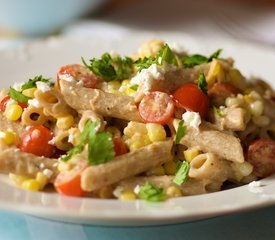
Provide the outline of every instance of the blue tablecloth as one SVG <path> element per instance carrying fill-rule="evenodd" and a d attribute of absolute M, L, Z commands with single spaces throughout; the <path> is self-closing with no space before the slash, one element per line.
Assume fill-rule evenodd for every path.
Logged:
<path fill-rule="evenodd" d="M 275 207 L 268 208 L 232 215 L 218 217 L 200 221 L 172 225 L 145 227 L 103 227 L 87 225 L 81 225 L 58 222 L 42 219 L 36 217 L 4 211 L 0 211 L 0 239 L 3 240 L 67 240 L 106 240 L 110 239 L 123 240 L 129 240 L 144 239 L 152 240 L 156 239 L 161 240 L 167 239 L 176 240 L 208 239 L 237 240 L 267 240 L 275 239 Z"/>

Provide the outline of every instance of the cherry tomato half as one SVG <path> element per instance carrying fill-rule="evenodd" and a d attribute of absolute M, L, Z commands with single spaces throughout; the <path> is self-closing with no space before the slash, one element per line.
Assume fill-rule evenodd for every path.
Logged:
<path fill-rule="evenodd" d="M 39 156 L 51 157 L 54 153 L 55 152 L 55 148 L 53 145 L 49 144 L 49 142 L 53 137 L 53 133 L 47 128 L 41 125 L 37 125 L 39 126 L 33 126 L 28 129 L 24 134 L 21 139 L 21 140 L 18 145 L 21 151 L 31 153 L 36 155 Z"/>
<path fill-rule="evenodd" d="M 9 100 L 10 102 L 11 98 L 10 96 L 5 96 L 7 97 L 4 97 L 0 103 L 0 111 L 4 112 L 6 108 L 6 106 Z M 27 103 L 17 102 L 19 106 L 21 106 L 23 109 L 27 107 L 28 105 Z"/>
<path fill-rule="evenodd" d="M 266 177 L 274 173 L 275 173 L 275 141 L 270 139 L 257 139 L 249 145 L 247 153 L 247 161 L 251 163 L 253 166 L 253 173 L 258 177 Z"/>
<path fill-rule="evenodd" d="M 173 117 L 174 111 L 174 103 L 172 99 L 167 93 L 155 91 L 155 92 L 148 93 L 150 94 L 144 96 L 140 103 L 138 108 L 139 110 L 140 115 L 143 120 L 148 123 L 156 123 L 164 125 L 168 123 L 171 119 Z"/>
<path fill-rule="evenodd" d="M 114 146 L 115 156 L 123 155 L 124 154 L 128 152 L 128 151 L 127 147 L 125 143 L 121 138 L 122 137 L 117 136 L 113 136 L 113 140 Z"/>
<path fill-rule="evenodd" d="M 77 81 L 81 81 L 83 82 L 83 86 L 89 88 L 94 88 L 96 85 L 98 80 L 97 76 L 90 72 L 88 69 L 81 65 L 77 64 L 69 64 L 71 65 L 66 65 L 60 68 L 57 74 L 58 87 L 59 85 L 59 80 L 62 79 L 62 75 L 68 75 L 68 77 L 72 77 Z"/>
<path fill-rule="evenodd" d="M 60 172 L 57 176 L 55 180 L 54 185 L 55 189 L 61 194 L 69 196 L 77 196 L 79 197 L 84 195 L 86 193 L 82 190 L 81 185 L 81 174 L 85 169 L 88 165 L 86 161 L 83 161 L 76 165 L 73 169 L 66 172 Z"/>
<path fill-rule="evenodd" d="M 174 92 L 173 96 L 175 100 L 176 104 L 177 107 L 182 108 L 189 111 L 198 112 L 202 118 L 206 117 L 208 112 L 209 106 L 209 100 L 207 95 L 206 95 L 200 90 L 196 84 L 192 83 L 188 83 L 183 85 Z"/>

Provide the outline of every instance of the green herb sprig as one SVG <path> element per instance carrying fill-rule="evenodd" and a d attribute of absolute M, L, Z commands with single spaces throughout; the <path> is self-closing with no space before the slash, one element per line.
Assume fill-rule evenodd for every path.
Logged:
<path fill-rule="evenodd" d="M 176 172 L 175 177 L 174 176 L 173 182 L 179 186 L 180 186 L 187 181 L 188 177 L 189 169 L 190 171 L 190 166 L 189 162 L 185 161 L 181 162 L 182 161 L 178 161 L 177 163 L 176 170 L 177 168 Z"/>
<path fill-rule="evenodd" d="M 157 187 L 153 184 L 149 182 L 146 182 L 140 189 L 138 193 L 138 197 L 141 199 L 143 199 L 151 202 L 155 202 L 164 201 L 165 199 L 165 194 L 163 188 L 159 188 Z"/>

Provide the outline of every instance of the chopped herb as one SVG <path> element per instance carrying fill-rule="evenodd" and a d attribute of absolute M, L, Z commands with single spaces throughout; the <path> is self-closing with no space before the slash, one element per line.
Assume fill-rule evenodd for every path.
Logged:
<path fill-rule="evenodd" d="M 101 57 L 100 59 L 95 59 L 97 58 L 90 59 L 90 65 L 87 64 L 83 58 L 82 59 L 84 66 L 91 70 L 94 73 L 102 78 L 106 81 L 117 80 L 123 80 L 129 78 L 129 77 L 133 71 L 133 62 L 131 58 L 127 57 L 123 58 L 119 56 L 112 58 L 110 54 L 108 53 L 104 53 Z"/>
<path fill-rule="evenodd" d="M 184 57 L 182 60 L 184 66 L 188 68 L 191 68 L 197 65 L 199 65 L 207 62 L 208 60 L 208 58 L 204 56 L 197 54 L 193 55 L 187 57 Z"/>
<path fill-rule="evenodd" d="M 163 65 L 165 63 L 171 64 L 177 66 L 177 60 L 175 55 L 168 45 L 169 44 L 165 44 L 160 50 L 156 57 L 156 59 L 159 65 Z"/>
<path fill-rule="evenodd" d="M 140 189 L 138 193 L 138 197 L 141 199 L 143 199 L 151 202 L 155 202 L 164 201 L 165 199 L 165 194 L 163 188 L 159 188 L 157 187 L 153 184 L 149 182 L 146 182 Z"/>
<path fill-rule="evenodd" d="M 182 139 L 182 138 L 186 133 L 186 125 L 185 125 L 183 120 L 182 119 L 179 123 L 176 134 L 175 143 L 175 144 L 179 144 L 181 139 Z"/>
<path fill-rule="evenodd" d="M 165 44 L 160 50 L 157 54 L 156 57 L 146 57 L 138 59 L 135 63 L 137 65 L 138 69 L 138 71 L 141 71 L 142 69 L 146 69 L 150 67 L 152 64 L 163 65 L 166 63 L 177 66 L 177 60 L 176 56 L 170 48 L 168 44 Z"/>
<path fill-rule="evenodd" d="M 99 164 L 104 163 L 113 159 L 114 157 L 114 148 L 111 133 L 107 132 L 97 132 L 98 126 L 99 128 L 99 123 L 89 121 L 80 135 L 80 143 L 76 146 L 69 150 L 66 155 L 61 157 L 61 160 L 66 161 L 67 161 L 73 157 L 73 156 L 82 152 L 86 144 L 88 144 L 88 163 L 91 165 L 95 165 Z"/>
<path fill-rule="evenodd" d="M 49 83 L 49 80 L 51 79 L 47 79 L 45 78 L 41 75 L 37 76 L 36 75 L 33 79 L 29 79 L 28 82 L 23 84 L 21 88 L 21 91 L 31 88 L 37 87 L 36 86 L 36 82 L 40 81 L 42 82 Z"/>
<path fill-rule="evenodd" d="M 150 67 L 151 65 L 156 63 L 156 59 L 152 57 L 146 57 L 138 59 L 135 63 L 138 68 L 139 73 L 142 69 L 146 69 Z"/>
<path fill-rule="evenodd" d="M 114 159 L 114 145 L 112 140 L 112 136 L 110 132 L 102 132 L 93 134 L 89 137 L 88 150 L 88 159 L 89 165 L 95 165 L 107 162 Z"/>
<path fill-rule="evenodd" d="M 218 117 L 224 117 L 224 113 L 218 108 L 215 106 L 213 106 L 213 110 L 214 114 Z"/>
<path fill-rule="evenodd" d="M 129 88 L 135 91 L 137 91 L 137 90 L 139 86 L 138 84 L 135 84 L 133 85 Z"/>
<path fill-rule="evenodd" d="M 173 180 L 174 183 L 180 186 L 181 185 L 186 182 L 188 178 L 188 174 L 189 172 L 190 166 L 189 162 L 185 161 L 182 162 L 180 161 L 177 162 L 177 167 L 176 167 L 177 169 L 176 174 Z"/>
<path fill-rule="evenodd" d="M 15 90 L 14 88 L 10 87 L 8 94 L 13 100 L 23 103 L 27 103 L 30 98 L 24 95 L 20 92 Z"/>
<path fill-rule="evenodd" d="M 208 94 L 208 85 L 206 81 L 205 75 L 202 73 L 199 74 L 198 84 L 198 88 L 206 95 Z"/>
<path fill-rule="evenodd" d="M 183 58 L 182 61 L 183 65 L 188 68 L 191 68 L 197 65 L 202 65 L 200 64 L 211 62 L 214 58 L 218 58 L 222 50 L 223 49 L 219 49 L 216 51 L 208 57 L 198 54 L 196 54 L 189 56 Z"/>

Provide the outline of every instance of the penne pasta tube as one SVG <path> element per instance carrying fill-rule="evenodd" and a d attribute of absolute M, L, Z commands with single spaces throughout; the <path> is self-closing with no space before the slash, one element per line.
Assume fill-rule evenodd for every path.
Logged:
<path fill-rule="evenodd" d="M 145 184 L 147 182 L 149 182 L 160 188 L 163 188 L 165 192 L 170 186 L 174 186 L 173 180 L 174 176 L 170 176 L 167 175 L 163 176 L 149 176 L 151 177 L 139 176 L 130 178 L 123 180 L 115 185 L 115 187 L 120 187 L 125 191 L 135 191 L 136 186 L 141 186 Z M 221 186 L 221 183 L 217 184 L 213 188 L 212 186 L 214 182 L 208 179 L 195 179 L 189 178 L 189 180 L 181 185 L 179 187 L 182 193 L 182 195 L 186 196 L 195 195 L 201 194 L 209 192 L 219 191 Z"/>
<path fill-rule="evenodd" d="M 19 150 L 15 148 L 10 148 L 4 150 L 0 152 L 0 172 L 8 174 L 9 173 L 13 173 L 18 175 L 22 175 L 30 177 L 35 177 L 37 173 L 47 169 L 52 172 L 50 179 L 52 181 L 54 180 L 58 172 L 57 167 L 57 159 L 52 159 L 44 157 L 40 157 L 29 153 L 22 152 Z"/>
<path fill-rule="evenodd" d="M 137 107 L 135 103 L 134 98 L 126 95 L 109 93 L 103 91 L 98 89 L 86 88 L 70 82 L 64 80 L 60 80 L 61 92 L 64 98 L 68 105 L 75 109 L 82 110 L 92 110 L 104 116 L 108 116 L 128 120 L 132 121 L 136 121 L 143 122 L 139 114 Z"/>
<path fill-rule="evenodd" d="M 8 120 L 0 110 L 0 131 L 3 131 L 8 130 L 12 131 L 17 134 L 17 135 L 21 137 L 24 133 L 26 131 L 24 126 L 17 121 L 13 122 Z"/>
<path fill-rule="evenodd" d="M 173 159 L 172 148 L 173 142 L 171 139 L 166 141 L 156 142 L 132 152 L 116 157 L 113 161 L 102 164 L 95 166 L 91 166 L 84 170 L 81 176 L 81 186 L 84 191 L 93 191 L 102 188 L 102 187 L 116 183 L 122 180 L 136 175 L 146 171 L 152 168 L 160 165 Z"/>
<path fill-rule="evenodd" d="M 244 162 L 244 156 L 242 147 L 239 139 L 229 133 L 225 131 L 220 131 L 215 129 L 211 125 L 204 122 L 200 125 L 199 129 L 189 126 L 187 126 L 186 134 L 182 138 L 179 143 L 187 146 L 192 147 L 199 146 L 202 151 L 207 152 L 211 152 L 215 154 L 220 158 L 235 162 Z M 173 124 L 176 130 L 180 120 L 174 118 Z"/>

